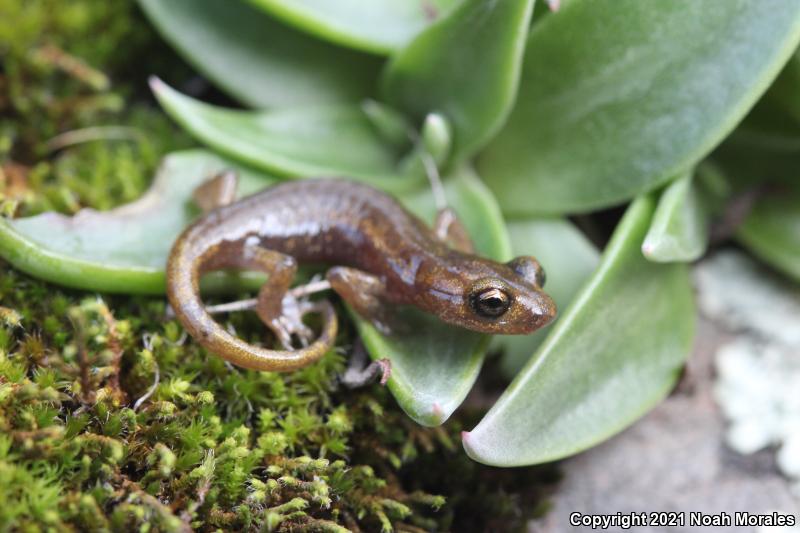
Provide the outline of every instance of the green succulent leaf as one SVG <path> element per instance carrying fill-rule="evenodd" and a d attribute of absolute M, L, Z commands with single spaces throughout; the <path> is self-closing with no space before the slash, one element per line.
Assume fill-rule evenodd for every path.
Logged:
<path fill-rule="evenodd" d="M 598 269 L 555 326 L 540 349 L 472 432 L 464 434 L 464 446 L 469 456 L 482 463 L 500 466 L 530 465 L 553 460 L 579 452 L 611 436 L 633 422 L 667 394 L 677 379 L 691 346 L 694 327 L 694 308 L 687 266 L 681 263 L 659 264 L 647 261 L 640 252 L 640 246 L 650 224 L 656 199 L 646 196 L 638 199 L 629 207 L 605 251 Z"/>
<path fill-rule="evenodd" d="M 556 301 L 560 316 L 564 314 L 570 303 L 598 265 L 599 253 L 593 244 L 569 221 L 562 219 L 531 218 L 506 221 L 514 256 L 529 255 L 535 256 L 545 270 L 547 279 L 544 290 Z M 528 336 L 495 336 L 492 342 L 493 347 L 503 351 L 500 368 L 504 376 L 510 378 L 514 377 L 531 357 L 553 327 L 553 325 Z"/>
<path fill-rule="evenodd" d="M 248 0 L 253 4 L 306 32 L 345 46 L 381 54 L 387 54 L 402 46 L 426 26 L 446 13 L 459 0 L 424 0 L 420 1 L 398 0 L 340 0 L 333 2 L 329 0 Z"/>
<path fill-rule="evenodd" d="M 199 184 L 225 169 L 236 169 L 239 174 L 239 194 L 248 194 L 272 183 L 275 179 L 203 150 L 191 150 L 172 154 L 165 158 L 149 191 L 137 201 L 106 212 L 85 209 L 72 218 L 55 212 L 19 219 L 0 218 L 0 256 L 24 272 L 57 284 L 76 288 L 106 292 L 163 294 L 165 285 L 164 268 L 169 250 L 180 232 L 198 213 L 191 202 L 192 193 Z M 232 276 L 218 278 L 215 284 L 239 287 L 239 279 Z"/>
<path fill-rule="evenodd" d="M 295 106 L 359 101 L 371 93 L 381 64 L 375 57 L 331 45 L 309 37 L 276 21 L 258 9 L 238 0 L 138 0 L 144 11 L 165 39 L 196 68 L 226 92 L 244 104 L 258 108 Z"/>
<path fill-rule="evenodd" d="M 707 248 L 709 236 L 708 213 L 699 190 L 694 182 L 692 173 L 687 173 L 670 184 L 662 193 L 650 228 L 642 245 L 642 252 L 648 260 L 659 262 L 691 262 L 701 257 Z"/>
<path fill-rule="evenodd" d="M 737 239 L 756 255 L 766 262 L 800 283 L 800 185 L 796 184 L 792 187 L 778 185 L 764 193 L 756 203 L 737 232 Z"/>
<path fill-rule="evenodd" d="M 410 308 L 400 308 L 393 322 L 402 326 L 402 330 L 393 331 L 391 335 L 382 335 L 369 323 L 354 315 L 359 332 L 368 351 L 373 359 L 389 358 L 392 363 L 392 373 L 388 385 L 403 410 L 420 425 L 434 426 L 444 423 L 465 398 L 478 376 L 489 340 L 488 336 L 444 324 L 434 317 Z M 501 261 L 510 258 L 510 244 L 499 208 L 486 188 L 471 171 L 465 169 L 445 180 L 445 189 L 449 205 L 456 211 L 468 230 L 478 252 Z M 433 222 L 436 211 L 430 192 L 422 189 L 418 194 L 404 197 L 404 203 L 414 212 L 427 221 Z"/>
<path fill-rule="evenodd" d="M 728 134 L 760 96 L 796 48 L 800 37 L 800 3 L 793 0 L 772 0 L 754 3 L 748 0 L 730 0 L 722 9 L 717 3 L 676 0 L 665 2 L 643 2 L 639 0 L 597 0 L 566 3 L 558 13 L 546 17 L 532 28 L 528 41 L 517 103 L 503 129 L 486 148 L 478 163 L 478 170 L 495 193 L 505 213 L 521 214 L 583 212 L 619 203 L 663 183 L 695 165 Z"/>
<path fill-rule="evenodd" d="M 412 189 L 424 182 L 424 175 L 399 171 L 399 156 L 382 138 L 370 119 L 359 106 L 344 105 L 296 108 L 271 111 L 246 111 L 218 107 L 195 100 L 178 92 L 156 79 L 152 83 L 154 93 L 168 114 L 190 133 L 207 145 L 233 158 L 261 169 L 290 177 L 341 176 L 361 180 L 393 192 Z"/>
<path fill-rule="evenodd" d="M 487 142 L 502 126 L 513 104 L 517 89 L 526 38 L 533 10 L 533 0 L 466 0 L 448 15 L 426 29 L 392 58 L 384 73 L 382 86 L 385 98 L 396 107 L 405 111 L 420 122 L 430 112 L 442 112 L 454 128 L 454 146 L 453 161 L 458 162 L 470 156 Z"/>

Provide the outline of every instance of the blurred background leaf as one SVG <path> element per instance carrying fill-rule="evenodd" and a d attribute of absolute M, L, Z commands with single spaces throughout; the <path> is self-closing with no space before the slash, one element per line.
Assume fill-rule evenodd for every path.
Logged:
<path fill-rule="evenodd" d="M 756 200 L 755 204 L 736 233 L 736 238 L 758 257 L 794 280 L 800 282 L 800 179 L 795 185 L 779 185 L 767 190 Z"/>
<path fill-rule="evenodd" d="M 388 64 L 383 77 L 383 93 L 388 102 L 405 111 L 419 123 L 430 112 L 441 112 L 452 125 L 454 134 L 452 158 L 456 164 L 469 157 L 492 137 L 503 124 L 514 102 L 516 94 L 525 42 L 533 10 L 534 0 L 465 0 L 447 16 L 424 30 L 410 43 L 395 54 Z"/>
<path fill-rule="evenodd" d="M 387 54 L 403 45 L 428 24 L 442 16 L 460 0 L 423 0 L 419 1 L 397 0 L 339 0 L 335 2 L 328 0 L 248 0 L 253 4 L 269 12 L 287 23 L 319 37 L 350 47 L 381 54 Z"/>
<path fill-rule="evenodd" d="M 533 27 L 528 41 L 518 101 L 505 127 L 480 157 L 478 169 L 498 197 L 504 212 L 518 214 L 584 212 L 621 203 L 682 173 L 701 160 L 727 135 L 761 95 L 796 48 L 800 37 L 800 4 L 791 0 L 772 0 L 755 3 L 745 0 L 731 0 L 721 10 L 717 4 L 690 0 L 651 3 L 634 0 L 601 0 L 568 3 L 554 16 L 548 16 Z"/>
<path fill-rule="evenodd" d="M 139 0 L 139 4 L 159 31 L 186 60 L 232 97 L 249 106 L 260 108 L 294 106 L 310 104 L 356 102 L 372 93 L 380 64 L 377 58 L 323 42 L 288 27 L 243 1 L 217 0 Z"/>
<path fill-rule="evenodd" d="M 290 177 L 341 176 L 364 181 L 376 186 L 393 191 L 408 190 L 424 181 L 423 175 L 403 175 L 404 170 L 400 168 L 399 154 L 381 138 L 362 109 L 356 105 L 309 106 L 268 111 L 247 111 L 220 107 L 201 102 L 180 93 L 157 80 L 152 83 L 154 92 L 167 113 L 195 137 L 209 146 L 231 157 L 264 170 Z"/>

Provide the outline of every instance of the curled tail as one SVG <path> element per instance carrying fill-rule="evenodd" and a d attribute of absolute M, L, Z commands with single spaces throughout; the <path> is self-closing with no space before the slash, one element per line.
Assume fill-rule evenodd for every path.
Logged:
<path fill-rule="evenodd" d="M 316 340 L 307 347 L 296 350 L 272 350 L 252 345 L 230 334 L 208 312 L 200 296 L 199 283 L 201 275 L 208 271 L 241 266 L 237 261 L 237 254 L 216 244 L 204 244 L 204 229 L 199 223 L 189 228 L 178 238 L 171 251 L 168 261 L 166 274 L 167 296 L 176 316 L 187 331 L 197 342 L 212 352 L 238 366 L 255 370 L 281 372 L 296 370 L 317 361 L 334 346 L 337 329 L 337 321 L 334 309 L 328 301 L 318 301 L 309 306 L 310 312 L 317 312 L 322 315 L 322 329 Z"/>

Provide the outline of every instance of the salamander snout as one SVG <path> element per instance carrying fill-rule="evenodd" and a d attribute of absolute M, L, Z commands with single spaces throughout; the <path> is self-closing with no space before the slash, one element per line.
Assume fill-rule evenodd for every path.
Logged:
<path fill-rule="evenodd" d="M 556 306 L 552 299 L 537 287 L 527 283 L 516 283 L 506 278 L 489 278 L 480 280 L 474 284 L 468 296 L 468 305 L 470 317 L 464 317 L 463 323 L 470 329 L 491 334 L 530 334 L 552 321 L 556 314 Z"/>
<path fill-rule="evenodd" d="M 556 316 L 556 305 L 550 296 L 538 289 L 532 290 L 519 290 L 514 296 L 514 300 L 509 308 L 507 320 L 503 327 L 503 334 L 518 334 L 523 335 L 530 334 L 550 323 Z"/>

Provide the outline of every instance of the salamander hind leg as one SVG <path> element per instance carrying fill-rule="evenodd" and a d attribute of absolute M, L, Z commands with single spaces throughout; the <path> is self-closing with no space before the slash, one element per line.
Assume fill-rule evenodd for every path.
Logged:
<path fill-rule="evenodd" d="M 238 176 L 236 172 L 231 170 L 224 170 L 202 183 L 193 190 L 193 199 L 196 205 L 205 213 L 219 207 L 227 205 L 231 203 L 235 200 L 238 181 Z"/>
<path fill-rule="evenodd" d="M 298 369 L 315 362 L 329 352 L 334 345 L 337 331 L 337 319 L 332 305 L 326 300 L 296 302 L 296 320 L 280 316 L 283 311 L 283 296 L 292 280 L 296 267 L 292 258 L 258 247 L 236 242 L 219 245 L 204 246 L 200 237 L 189 233 L 179 238 L 170 254 L 167 267 L 167 295 L 178 319 L 195 340 L 212 352 L 239 366 L 256 370 L 284 372 Z M 265 272 L 269 278 L 254 306 L 263 320 L 275 333 L 284 345 L 291 345 L 292 334 L 309 334 L 299 324 L 304 314 L 312 313 L 320 315 L 321 325 L 318 336 L 306 348 L 281 350 L 269 349 L 247 343 L 233 335 L 214 320 L 202 300 L 199 290 L 200 277 L 205 273 L 228 268 L 239 268 Z M 225 311 L 242 310 L 248 306 L 235 306 Z"/>
<path fill-rule="evenodd" d="M 318 309 L 315 303 L 298 300 L 289 290 L 297 270 L 297 264 L 293 257 L 257 246 L 244 248 L 242 260 L 246 265 L 267 273 L 269 277 L 267 281 L 261 288 L 257 297 L 256 312 L 259 317 L 275 335 L 285 350 L 290 350 L 294 348 L 293 338 L 297 337 L 304 348 L 313 340 L 314 332 L 303 323 L 303 316 Z"/>

